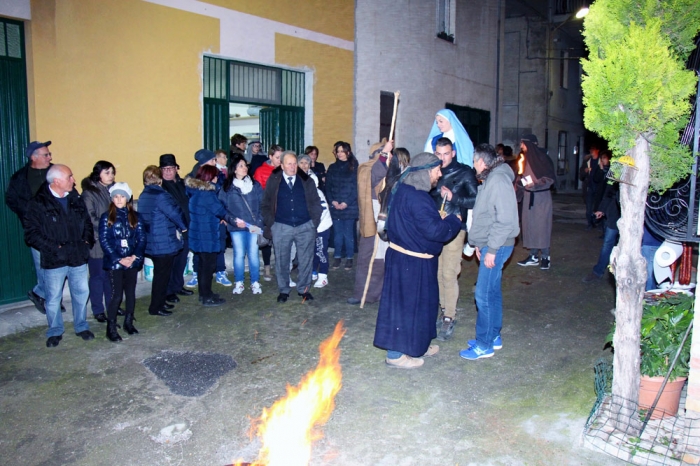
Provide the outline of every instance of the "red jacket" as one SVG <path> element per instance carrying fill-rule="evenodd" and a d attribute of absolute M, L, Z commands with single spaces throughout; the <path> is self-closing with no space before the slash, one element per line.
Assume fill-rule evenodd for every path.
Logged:
<path fill-rule="evenodd" d="M 258 181 L 264 190 L 266 187 L 267 181 L 274 168 L 271 164 L 267 163 L 263 163 L 262 165 L 255 170 L 254 177 L 253 175 L 254 180 Z"/>

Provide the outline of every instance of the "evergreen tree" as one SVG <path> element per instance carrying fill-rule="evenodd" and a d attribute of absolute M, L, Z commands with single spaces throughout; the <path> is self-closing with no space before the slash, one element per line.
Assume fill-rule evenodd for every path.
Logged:
<path fill-rule="evenodd" d="M 613 343 L 615 349 L 613 369 L 613 405 L 623 406 L 618 427 L 625 430 L 627 421 L 636 422 L 635 403 L 638 398 L 640 375 L 640 326 L 646 271 L 646 265 L 640 250 L 643 231 L 645 199 L 649 190 L 662 192 L 690 172 L 692 156 L 688 148 L 679 144 L 679 132 L 687 124 L 690 111 L 689 98 L 697 87 L 697 76 L 684 65 L 694 47 L 694 39 L 700 29 L 700 3 L 696 0 L 595 0 L 584 23 L 584 37 L 590 56 L 583 61 L 584 122 L 587 128 L 608 140 L 615 157 L 630 156 L 637 169 L 632 185 L 622 183 L 620 191 L 621 218 L 618 224 L 620 239 L 611 256 L 611 264 L 616 280 L 616 328 Z"/>

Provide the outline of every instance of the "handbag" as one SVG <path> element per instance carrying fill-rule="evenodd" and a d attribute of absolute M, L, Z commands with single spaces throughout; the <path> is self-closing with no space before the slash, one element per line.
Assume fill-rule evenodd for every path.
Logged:
<path fill-rule="evenodd" d="M 259 248 L 262 248 L 267 246 L 270 244 L 270 240 L 267 238 L 262 234 L 258 235 L 257 236 L 257 243 Z M 251 218 L 255 219 L 255 216 L 252 211 L 244 196 L 241 193 L 241 197 L 245 204 L 251 214 Z"/>

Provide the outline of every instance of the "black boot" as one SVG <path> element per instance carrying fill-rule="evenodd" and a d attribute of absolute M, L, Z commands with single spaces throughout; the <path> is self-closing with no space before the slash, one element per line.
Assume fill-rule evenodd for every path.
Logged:
<path fill-rule="evenodd" d="M 106 336 L 109 340 L 113 342 L 118 342 L 123 340 L 117 331 L 117 326 L 116 319 L 112 320 L 108 320 L 107 323 Z"/>
<path fill-rule="evenodd" d="M 133 312 L 125 315 L 124 324 L 124 330 L 126 330 L 129 335 L 135 334 L 139 333 L 137 329 L 134 327 L 133 323 L 134 319 L 134 315 Z"/>

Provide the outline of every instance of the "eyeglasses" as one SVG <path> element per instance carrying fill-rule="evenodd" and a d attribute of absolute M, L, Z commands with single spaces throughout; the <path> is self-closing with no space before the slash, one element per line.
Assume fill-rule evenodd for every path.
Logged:
<path fill-rule="evenodd" d="M 170 167 L 163 167 L 162 166 L 161 171 L 176 171 L 177 169 L 177 168 L 173 166 L 168 166 Z"/>
<path fill-rule="evenodd" d="M 35 155 L 47 157 L 51 157 L 52 155 L 51 151 L 46 153 L 42 153 L 44 154 L 40 153 L 36 154 Z"/>

